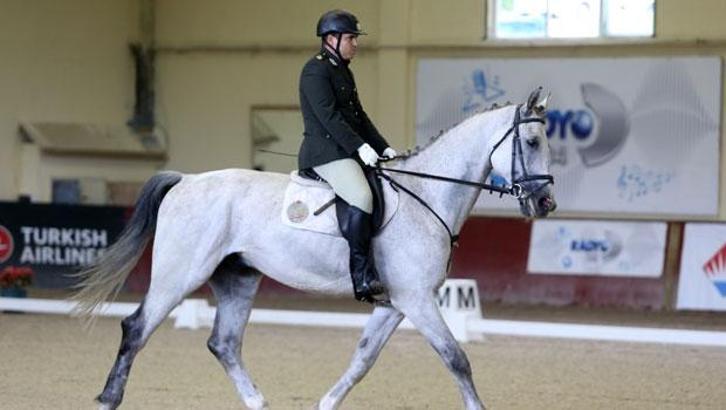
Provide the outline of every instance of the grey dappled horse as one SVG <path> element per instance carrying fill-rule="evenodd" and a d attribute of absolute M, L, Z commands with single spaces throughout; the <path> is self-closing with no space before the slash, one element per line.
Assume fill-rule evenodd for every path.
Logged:
<path fill-rule="evenodd" d="M 184 297 L 208 281 L 218 302 L 215 324 L 207 346 L 224 368 L 246 406 L 253 409 L 267 408 L 267 402 L 243 366 L 240 355 L 243 335 L 262 273 L 290 287 L 330 295 L 353 295 L 348 268 L 348 249 L 345 239 L 292 228 L 281 223 L 281 206 L 289 175 L 232 169 L 192 175 L 166 172 L 154 176 L 144 185 L 133 216 L 121 237 L 84 276 L 83 287 L 78 295 L 80 310 L 89 314 L 98 304 L 117 293 L 147 245 L 153 240 L 150 288 L 138 310 L 122 321 L 123 335 L 118 355 L 98 400 L 102 409 L 117 408 L 121 402 L 132 361 L 158 326 Z M 374 240 L 374 258 L 391 302 L 376 303 L 348 369 L 318 403 L 319 409 L 335 409 L 371 367 L 383 347 L 405 315 L 431 344 L 455 378 L 467 410 L 484 408 L 475 389 L 469 361 L 442 319 L 434 295 L 446 277 L 452 242 L 451 232 L 459 232 L 482 188 L 395 174 L 395 180 L 420 197 L 440 216 L 440 220 L 410 195 L 401 192 L 398 212 Z M 510 105 L 474 115 L 434 140 L 416 154 L 388 163 L 390 168 L 438 175 L 483 183 L 492 170 L 512 182 L 512 191 L 520 197 L 521 211 L 525 216 L 545 216 L 556 207 L 549 184 L 549 148 L 543 125 L 547 98 L 540 101 L 538 89 L 523 106 Z"/>

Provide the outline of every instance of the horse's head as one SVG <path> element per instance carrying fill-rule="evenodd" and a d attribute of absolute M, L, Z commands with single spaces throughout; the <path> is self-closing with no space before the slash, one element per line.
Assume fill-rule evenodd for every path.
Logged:
<path fill-rule="evenodd" d="M 522 214 L 529 217 L 544 217 L 557 208 L 550 185 L 554 182 L 549 170 L 550 153 L 544 125 L 545 121 L 545 113 L 549 95 L 540 100 L 541 87 L 532 92 L 526 104 L 517 106 L 514 112 L 510 127 L 503 136 L 498 139 L 490 155 L 490 160 L 494 172 L 508 179 L 513 194 L 518 198 Z"/>

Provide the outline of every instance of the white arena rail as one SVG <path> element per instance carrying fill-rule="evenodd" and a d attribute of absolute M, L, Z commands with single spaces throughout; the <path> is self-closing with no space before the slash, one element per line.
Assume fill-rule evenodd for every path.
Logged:
<path fill-rule="evenodd" d="M 592 325 L 482 319 L 476 284 L 473 280 L 454 279 L 446 281 L 439 293 L 439 302 L 442 313 L 457 340 L 465 342 L 483 339 L 483 335 L 499 335 L 649 343 L 656 343 L 726 347 L 726 332 L 596 325 Z M 253 309 L 250 318 L 250 323 L 301 326 L 363 328 L 368 318 L 368 314 L 262 309 Z M 210 306 L 205 299 L 185 299 L 169 316 L 175 320 L 175 327 L 195 329 L 212 326 L 216 309 Z M 22 298 L 0 298 L 0 311 L 17 311 L 47 314 L 70 314 L 76 303 L 70 301 Z M 135 303 L 104 303 L 95 313 L 100 316 L 125 317 L 134 312 L 139 305 Z M 405 319 L 400 328 L 413 329 L 412 323 Z"/>

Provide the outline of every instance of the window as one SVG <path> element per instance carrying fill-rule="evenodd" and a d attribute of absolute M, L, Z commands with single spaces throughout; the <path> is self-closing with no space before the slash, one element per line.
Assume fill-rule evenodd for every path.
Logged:
<path fill-rule="evenodd" d="M 489 0 L 491 14 L 490 37 L 498 39 L 542 39 L 557 38 L 562 39 L 589 38 L 638 37 L 651 37 L 654 33 L 654 14 L 655 0 Z"/>
<path fill-rule="evenodd" d="M 109 203 L 107 182 L 103 178 L 87 177 L 83 177 L 74 179 L 60 178 L 52 180 L 52 202 L 58 204 L 69 204 L 73 205 L 84 204 L 104 205 Z"/>

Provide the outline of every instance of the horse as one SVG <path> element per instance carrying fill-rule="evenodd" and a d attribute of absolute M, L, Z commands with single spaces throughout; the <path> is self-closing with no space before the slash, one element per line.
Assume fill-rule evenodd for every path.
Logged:
<path fill-rule="evenodd" d="M 244 367 L 241 357 L 243 336 L 262 275 L 294 288 L 326 295 L 351 296 L 353 291 L 348 269 L 348 247 L 343 238 L 292 228 L 281 223 L 281 206 L 289 175 L 240 169 L 228 169 L 191 175 L 168 171 L 152 176 L 142 189 L 133 214 L 118 240 L 90 267 L 81 273 L 77 313 L 90 314 L 105 300 L 114 299 L 147 246 L 153 247 L 149 290 L 135 312 L 121 321 L 122 335 L 120 347 L 101 394 L 96 399 L 101 409 L 115 409 L 120 405 L 133 359 L 167 315 L 189 294 L 207 282 L 218 304 L 208 348 L 222 365 L 243 403 L 250 409 L 267 408 L 268 403 Z M 448 272 L 453 243 L 492 171 L 508 180 L 507 192 L 518 197 L 522 214 L 528 217 L 544 217 L 556 208 L 549 173 L 549 147 L 543 124 L 548 96 L 540 100 L 540 89 L 534 90 L 525 104 L 511 104 L 476 113 L 433 140 L 423 148 L 389 162 L 378 171 L 407 192 L 400 192 L 398 211 L 374 239 L 372 252 L 388 297 L 373 304 L 373 309 L 347 370 L 317 404 L 318 409 L 337 409 L 351 389 L 364 377 L 403 318 L 407 317 L 435 350 L 454 377 L 467 410 L 485 408 L 474 386 L 470 362 L 443 320 L 434 297 Z M 427 181 L 419 175 L 437 176 L 445 181 Z"/>

